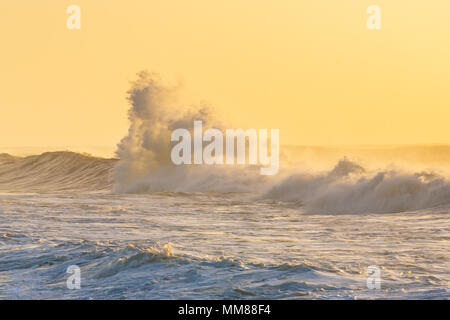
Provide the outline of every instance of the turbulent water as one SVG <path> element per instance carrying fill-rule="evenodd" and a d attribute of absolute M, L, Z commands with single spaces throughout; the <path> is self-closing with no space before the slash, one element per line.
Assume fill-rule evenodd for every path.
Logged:
<path fill-rule="evenodd" d="M 316 170 L 283 169 L 277 177 L 260 177 L 256 168 L 214 170 L 210 168 L 177 169 L 159 168 L 149 175 L 139 173 L 132 179 L 124 179 L 124 165 L 113 159 L 104 159 L 68 152 L 53 152 L 31 157 L 14 157 L 6 154 L 0 155 L 0 298 L 9 299 L 179 299 L 255 299 L 259 298 L 284 299 L 324 298 L 351 299 L 449 299 L 450 182 L 444 175 L 428 170 L 369 169 L 359 163 L 343 158 L 328 169 Z M 81 289 L 67 289 L 67 267 L 77 265 L 81 270 Z M 368 266 L 379 266 L 381 289 L 368 289 Z"/>
<path fill-rule="evenodd" d="M 174 166 L 170 160 L 172 130 L 179 128 L 192 128 L 193 120 L 201 120 L 206 128 L 224 128 L 209 107 L 202 105 L 185 106 L 177 100 L 179 88 L 165 85 L 157 75 L 142 71 L 128 92 L 130 129 L 118 145 L 117 159 L 104 159 L 71 152 L 50 152 L 23 158 L 0 153 L 0 298 L 58 299 L 63 298 L 88 299 L 300 299 L 304 298 L 368 299 L 377 298 L 449 299 L 450 243 L 450 146 L 422 146 L 373 148 L 281 147 L 279 173 L 273 176 L 261 176 L 259 166 Z M 80 289 L 69 289 L 76 274 L 76 265 L 81 273 Z"/>

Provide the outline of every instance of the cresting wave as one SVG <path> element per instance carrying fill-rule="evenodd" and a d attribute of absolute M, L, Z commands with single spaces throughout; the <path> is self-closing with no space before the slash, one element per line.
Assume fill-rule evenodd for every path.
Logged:
<path fill-rule="evenodd" d="M 344 158 L 329 172 L 316 174 L 304 173 L 293 174 L 271 188 L 263 194 L 262 198 L 296 202 L 306 207 L 310 212 L 327 213 L 382 213 L 411 211 L 441 206 L 450 205 L 450 180 L 434 172 L 426 171 L 411 173 L 395 170 L 386 170 L 370 172 L 356 163 Z"/>
<path fill-rule="evenodd" d="M 286 165 L 278 176 L 270 177 L 257 176 L 258 166 L 210 167 L 199 165 L 175 166 L 168 160 L 170 152 L 170 143 L 169 138 L 171 130 L 185 126 L 195 120 L 201 120 L 208 125 L 219 123 L 209 108 L 181 108 L 177 99 L 177 88 L 165 86 L 157 75 L 142 71 L 128 93 L 131 105 L 129 116 L 131 124 L 128 135 L 119 144 L 117 154 L 120 160 L 115 170 L 114 192 L 123 193 L 148 193 L 160 191 L 191 192 L 248 192 L 259 195 L 259 199 L 270 199 L 294 202 L 313 212 L 339 212 L 346 213 L 369 212 L 396 212 L 421 209 L 450 204 L 450 185 L 448 179 L 431 172 L 408 173 L 397 170 L 380 170 L 372 172 L 345 158 L 339 162 L 333 170 L 323 173 L 313 173 L 304 167 L 289 168 L 286 164 L 293 163 L 297 160 L 285 155 L 280 166 Z"/>
<path fill-rule="evenodd" d="M 284 168 L 280 176 L 262 177 L 256 167 L 231 168 L 227 169 L 215 167 L 169 168 L 160 169 L 135 181 L 125 193 L 150 193 L 163 191 L 176 192 L 242 192 L 250 195 L 252 199 L 259 201 L 279 201 L 292 204 L 310 213 L 381 213 L 410 211 L 450 205 L 450 180 L 444 176 L 432 171 L 424 171 L 410 172 L 392 169 L 371 171 L 344 157 L 339 161 L 332 170 L 319 172 L 309 171 L 305 168 Z M 114 182 L 113 171 L 121 164 L 115 159 L 105 159 L 69 152 L 52 152 L 36 156 L 16 157 L 5 154 L 0 154 L 0 192 L 62 192 L 72 191 L 85 192 L 118 190 L 113 188 Z"/>
<path fill-rule="evenodd" d="M 110 190 L 112 185 L 112 178 L 111 174 L 117 159 L 106 159 L 70 152 L 48 152 L 40 155 L 36 155 L 24 157 L 17 157 L 6 154 L 0 154 L 0 191 L 13 192 L 53 192 L 76 191 L 87 191 Z"/>
<path fill-rule="evenodd" d="M 330 213 L 401 212 L 450 205 L 450 180 L 443 174 L 439 174 L 432 170 L 376 169 L 363 168 L 358 162 L 343 158 L 331 169 L 319 171 L 308 166 L 302 157 L 285 149 L 280 149 L 280 172 L 274 176 L 260 176 L 260 166 L 240 165 L 233 166 L 175 165 L 170 161 L 171 132 L 178 128 L 187 128 L 196 120 L 201 120 L 206 128 L 224 128 L 209 107 L 203 105 L 184 107 L 178 101 L 178 87 L 165 86 L 158 76 L 144 71 L 139 73 L 127 95 L 131 106 L 129 112 L 130 127 L 128 133 L 118 145 L 116 153 L 119 159 L 103 159 L 70 152 L 48 152 L 38 156 L 16 157 L 5 154 L 0 154 L 0 192 L 54 192 L 77 191 L 109 191 L 120 194 L 128 193 L 181 192 L 209 192 L 222 193 L 237 192 L 250 194 L 253 200 L 291 202 L 311 213 Z M 450 148 L 432 148 L 428 151 L 435 152 L 436 156 L 448 162 L 450 158 Z"/>

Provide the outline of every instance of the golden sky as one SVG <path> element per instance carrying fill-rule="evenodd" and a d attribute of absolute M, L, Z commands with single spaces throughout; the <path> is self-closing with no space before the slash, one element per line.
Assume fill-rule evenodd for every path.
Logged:
<path fill-rule="evenodd" d="M 113 146 L 125 135 L 128 128 L 126 92 L 137 71 L 146 69 L 157 72 L 170 81 L 183 80 L 188 99 L 209 102 L 235 128 L 280 128 L 280 143 L 305 145 L 352 144 L 399 144 L 450 143 L 450 1 L 446 0 L 339 0 L 191 0 L 70 0 L 0 1 L 0 146 Z M 381 6 L 382 30 L 368 30 L 366 8 L 372 4 Z M 81 30 L 68 30 L 66 9 L 71 3 L 81 7 Z"/>

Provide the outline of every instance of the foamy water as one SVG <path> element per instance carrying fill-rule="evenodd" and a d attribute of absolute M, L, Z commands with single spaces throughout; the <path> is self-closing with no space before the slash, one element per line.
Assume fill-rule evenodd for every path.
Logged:
<path fill-rule="evenodd" d="M 67 152 L 22 158 L 0 155 L 0 298 L 67 299 L 179 299 L 254 299 L 258 298 L 281 299 L 325 298 L 362 299 L 380 298 L 433 299 L 449 299 L 450 192 L 448 178 L 433 171 L 372 170 L 347 159 L 341 160 L 328 170 L 316 171 L 285 169 L 274 179 L 261 178 L 256 169 L 248 168 L 230 170 L 196 169 L 171 170 L 161 167 L 150 175 L 138 175 L 119 184 L 114 179 L 114 170 L 123 170 L 116 160 L 100 159 Z M 66 285 L 66 270 L 71 264 L 81 267 L 81 290 L 69 290 Z M 367 289 L 367 266 L 378 265 L 381 270 L 381 289 Z"/>

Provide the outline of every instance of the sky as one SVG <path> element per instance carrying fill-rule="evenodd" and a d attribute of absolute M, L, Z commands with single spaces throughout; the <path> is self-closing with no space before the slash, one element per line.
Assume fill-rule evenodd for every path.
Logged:
<path fill-rule="evenodd" d="M 170 83 L 183 83 L 183 103 L 207 102 L 233 128 L 280 128 L 280 143 L 294 145 L 449 144 L 450 138 L 450 0 L 370 0 L 285 0 L 281 1 L 253 0 L 177 0 L 43 0 L 37 1 L 7 0 L 0 3 L 0 147 L 40 146 L 115 146 L 126 133 L 128 128 L 126 93 L 137 72 L 146 69 L 158 73 Z M 66 8 L 73 3 L 81 8 L 81 30 L 68 30 Z M 368 6 L 374 4 L 381 8 L 381 30 L 369 30 L 366 25 Z"/>

